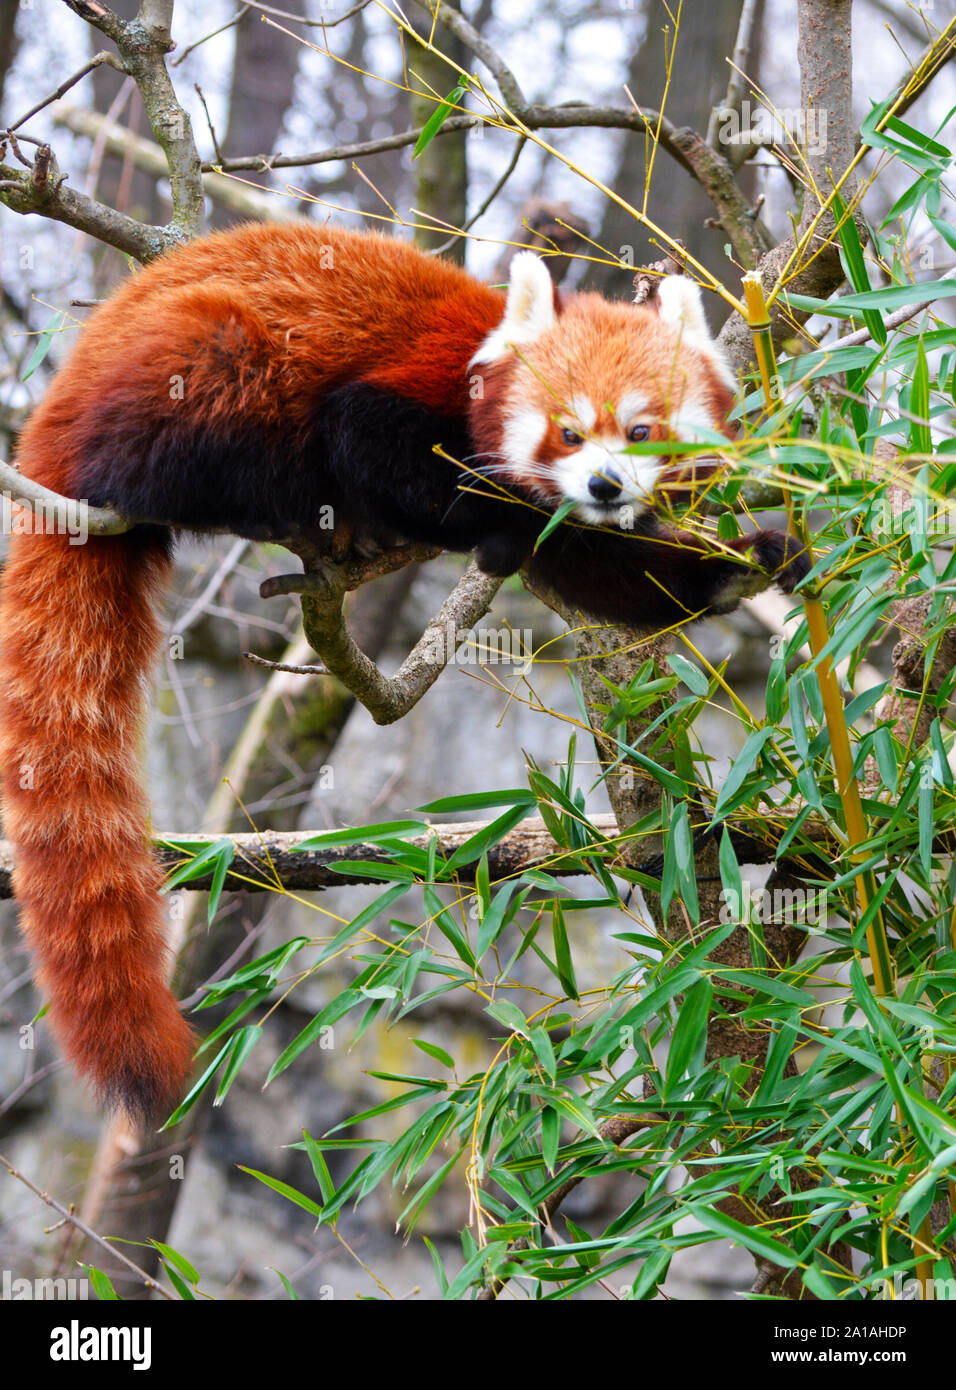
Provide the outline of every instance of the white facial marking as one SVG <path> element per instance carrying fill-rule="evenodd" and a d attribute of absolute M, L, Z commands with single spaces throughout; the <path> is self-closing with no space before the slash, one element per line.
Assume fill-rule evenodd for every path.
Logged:
<path fill-rule="evenodd" d="M 552 327 L 555 321 L 553 282 L 542 260 L 531 251 L 522 251 L 515 255 L 511 263 L 505 314 L 501 324 L 487 337 L 471 360 L 469 366 L 497 361 L 506 356 L 512 344 L 517 346 L 534 342 Z"/>
<path fill-rule="evenodd" d="M 619 402 L 616 411 L 616 419 L 622 428 L 639 416 L 649 408 L 650 402 L 648 397 L 641 392 L 633 391 L 625 394 Z"/>
<path fill-rule="evenodd" d="M 535 454 L 545 436 L 548 426 L 547 416 L 538 411 L 528 409 L 508 418 L 503 430 L 502 450 L 508 463 L 518 475 L 524 474 L 532 484 L 538 467 L 535 461 Z"/>
<path fill-rule="evenodd" d="M 596 524 L 627 525 L 648 509 L 656 481 L 667 461 L 655 456 L 630 455 L 621 451 L 628 445 L 618 440 L 610 448 L 597 441 L 589 440 L 573 453 L 555 462 L 552 469 L 564 497 L 577 503 L 575 510 L 580 519 Z M 593 478 L 620 483 L 620 493 L 605 502 L 594 496 L 590 486 Z"/>
<path fill-rule="evenodd" d="M 597 411 L 589 399 L 582 396 L 575 396 L 570 403 L 570 415 L 573 423 L 572 427 L 577 426 L 586 431 L 592 430 L 597 419 Z"/>

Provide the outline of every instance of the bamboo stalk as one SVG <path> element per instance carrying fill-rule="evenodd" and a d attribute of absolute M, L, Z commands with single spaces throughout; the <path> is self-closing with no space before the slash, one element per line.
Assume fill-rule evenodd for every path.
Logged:
<path fill-rule="evenodd" d="M 816 663 L 816 672 L 831 749 L 836 779 L 849 844 L 854 847 L 866 842 L 868 831 L 858 782 L 853 772 L 853 759 L 843 701 L 829 656 L 822 655 L 830 637 L 824 606 L 817 594 L 805 594 L 803 600 L 810 644 Z M 767 414 L 775 412 L 782 402 L 769 313 L 761 281 L 755 272 L 742 277 L 749 328 L 752 332 Z M 882 912 L 876 910 L 866 930 L 867 947 L 876 993 L 882 997 L 895 995 L 893 968 Z M 916 1273 L 924 1299 L 932 1298 L 932 1234 L 928 1216 L 910 1237 L 916 1263 Z M 853 880 L 861 916 L 866 914 L 875 894 L 875 881 L 871 871 L 861 871 Z M 859 862 L 865 856 L 852 847 L 849 852 L 851 862 Z M 897 1119 L 905 1138 L 905 1126 L 898 1106 Z"/>

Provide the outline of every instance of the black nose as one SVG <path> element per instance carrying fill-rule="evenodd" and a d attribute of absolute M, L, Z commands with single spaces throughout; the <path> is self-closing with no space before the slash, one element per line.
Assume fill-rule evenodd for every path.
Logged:
<path fill-rule="evenodd" d="M 621 494 L 622 488 L 621 478 L 610 469 L 606 469 L 600 473 L 593 474 L 589 481 L 589 493 L 598 501 L 607 503 L 613 501 Z"/>

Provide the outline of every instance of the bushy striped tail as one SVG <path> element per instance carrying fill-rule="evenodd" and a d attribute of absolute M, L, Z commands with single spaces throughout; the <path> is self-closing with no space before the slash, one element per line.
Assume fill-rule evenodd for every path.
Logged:
<path fill-rule="evenodd" d="M 165 536 L 143 530 L 73 545 L 65 534 L 14 535 L 0 595 L 0 759 L 5 833 L 15 846 L 14 890 L 20 906 L 20 927 L 37 961 L 37 980 L 48 1002 L 50 1023 L 68 1059 L 109 1104 L 122 1104 L 137 1120 L 152 1121 L 168 1112 L 180 1098 L 190 1065 L 192 1035 L 168 987 L 164 925 L 157 891 L 160 876 L 147 842 L 147 800 L 141 781 L 141 739 L 148 676 L 160 637 L 152 602 L 170 570 Z"/>

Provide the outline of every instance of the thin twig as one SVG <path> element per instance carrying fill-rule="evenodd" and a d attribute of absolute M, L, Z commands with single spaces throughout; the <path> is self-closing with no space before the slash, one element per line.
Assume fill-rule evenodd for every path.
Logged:
<path fill-rule="evenodd" d="M 11 134 L 45 107 L 61 97 L 85 76 L 103 64 L 107 64 L 125 75 L 126 70 L 117 55 L 107 51 L 100 51 L 91 60 L 48 95 L 7 128 Z"/>
<path fill-rule="evenodd" d="M 371 0 L 362 0 L 336 19 L 331 20 L 323 18 L 317 19 L 311 19 L 304 16 L 272 7 L 257 0 L 246 0 L 247 4 L 252 8 L 263 13 L 295 22 L 304 26 L 331 29 L 344 22 L 367 7 Z"/>
<path fill-rule="evenodd" d="M 18 1180 L 45 1204 L 55 1211 L 67 1222 L 125 1266 L 143 1283 L 144 1287 L 155 1290 L 168 1300 L 177 1301 L 173 1293 L 149 1275 L 116 1246 L 82 1221 L 73 1211 L 39 1188 L 17 1168 L 10 1160 L 0 1153 L 0 1164 L 6 1168 L 10 1175 Z"/>
<path fill-rule="evenodd" d="M 515 169 L 528 138 L 522 135 L 517 141 L 510 161 L 506 168 L 476 212 L 471 216 L 458 232 L 441 245 L 430 250 L 429 254 L 444 255 L 483 217 L 504 188 Z"/>
<path fill-rule="evenodd" d="M 170 67 L 178 67 L 190 53 L 212 38 L 239 24 L 252 7 L 249 3 L 244 3 L 232 19 L 186 47 L 179 56 L 170 63 Z"/>

